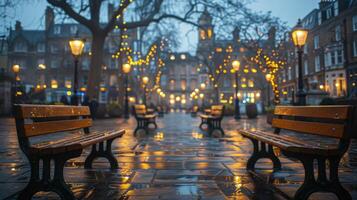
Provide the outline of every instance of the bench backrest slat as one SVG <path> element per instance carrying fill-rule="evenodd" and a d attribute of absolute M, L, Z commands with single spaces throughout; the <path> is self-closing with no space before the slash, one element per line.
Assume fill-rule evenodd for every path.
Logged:
<path fill-rule="evenodd" d="M 274 112 L 275 115 L 289 116 L 293 116 L 308 117 L 315 118 L 336 119 L 340 119 L 344 120 L 348 118 L 349 113 L 349 107 L 347 106 L 305 106 L 301 107 L 297 106 L 294 107 L 290 106 L 277 106 Z"/>
<path fill-rule="evenodd" d="M 209 113 L 213 116 L 221 116 L 223 115 L 223 111 L 224 107 L 223 105 L 212 105 L 211 108 L 211 113 Z"/>
<path fill-rule="evenodd" d="M 73 106 L 51 105 L 33 105 L 21 104 L 14 106 L 14 114 L 16 121 L 16 125 L 18 130 L 18 134 L 23 138 L 53 133 L 59 132 L 79 129 L 86 128 L 92 126 L 92 121 L 90 117 L 90 109 L 86 106 Z"/>
<path fill-rule="evenodd" d="M 135 105 L 134 106 L 134 114 L 137 115 L 145 115 L 147 111 L 146 108 L 146 106 L 142 104 L 137 104 Z"/>
<path fill-rule="evenodd" d="M 84 128 L 92 126 L 92 120 L 90 119 L 77 119 L 75 120 L 68 120 L 54 121 L 38 122 L 34 122 L 30 124 L 25 124 L 24 127 L 24 134 L 28 137 L 37 136 L 55 132 L 68 131 Z"/>
<path fill-rule="evenodd" d="M 353 118 L 355 110 L 353 106 L 349 106 L 344 106 L 277 106 L 274 111 L 274 118 L 271 125 L 275 128 L 284 129 L 304 133 L 336 138 L 351 138 L 355 137 L 352 132 Z"/>
<path fill-rule="evenodd" d="M 20 108 L 15 111 L 16 116 L 14 117 L 26 119 L 27 118 L 42 118 L 59 117 L 80 116 L 90 116 L 90 111 L 88 107 L 86 106 L 74 106 L 48 105 L 28 105 L 24 104 L 19 107 Z"/>

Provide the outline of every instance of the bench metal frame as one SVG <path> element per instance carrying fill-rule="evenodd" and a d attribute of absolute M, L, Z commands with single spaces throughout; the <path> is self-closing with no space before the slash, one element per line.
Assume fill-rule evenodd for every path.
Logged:
<path fill-rule="evenodd" d="M 20 200 L 31 199 L 34 194 L 40 191 L 52 191 L 59 195 L 61 198 L 66 200 L 75 199 L 74 195 L 64 180 L 64 173 L 63 173 L 66 161 L 73 158 L 80 157 L 84 148 L 79 144 L 72 145 L 70 149 L 61 152 L 45 153 L 37 152 L 36 148 L 31 146 L 29 140 L 31 136 L 27 136 L 24 126 L 25 124 L 25 120 L 30 114 L 30 118 L 36 118 L 37 115 L 41 116 L 42 120 L 48 118 L 40 115 L 49 115 L 50 118 L 56 118 L 56 111 L 50 112 L 51 108 L 58 109 L 53 106 L 42 106 L 14 105 L 14 114 L 16 123 L 17 133 L 20 148 L 29 161 L 31 169 L 31 176 L 27 185 L 19 194 L 17 198 Z M 95 139 L 93 138 L 92 150 L 85 161 L 84 167 L 87 169 L 92 168 L 92 164 L 95 158 L 102 157 L 107 158 L 110 163 L 112 169 L 118 168 L 118 162 L 112 153 L 111 145 L 113 140 L 118 137 L 113 137 L 113 138 L 106 140 L 106 147 L 104 150 L 104 141 L 95 143 Z M 64 108 L 73 111 L 65 116 L 79 117 L 84 108 L 84 114 L 83 118 L 89 118 L 90 115 L 89 108 L 79 107 L 62 106 L 59 109 Z M 33 111 L 29 114 L 22 110 L 22 106 L 29 106 Z M 87 127 L 83 127 L 84 133 L 90 135 L 89 126 Z M 51 161 L 54 165 L 53 177 L 51 177 Z M 46 131 L 46 134 L 51 134 L 59 131 Z M 42 176 L 40 176 L 41 173 L 40 164 L 42 160 Z M 42 111 L 35 113 L 38 108 Z M 97 144 L 99 144 L 99 148 L 97 151 Z M 56 122 L 56 119 L 49 122 Z M 23 117 L 24 113 L 27 117 Z M 44 114 L 40 112 L 47 112 Z"/>
<path fill-rule="evenodd" d="M 348 124 L 346 121 L 346 127 L 345 136 L 339 139 L 339 143 L 336 151 L 339 152 L 329 155 L 325 155 L 310 153 L 298 152 L 294 152 L 281 149 L 282 154 L 290 158 L 298 159 L 303 165 L 305 173 L 304 181 L 295 194 L 294 199 L 304 200 L 308 199 L 311 194 L 315 192 L 330 192 L 336 194 L 337 197 L 342 200 L 351 200 L 352 198 L 348 191 L 340 183 L 338 175 L 338 169 L 340 161 L 349 148 L 350 138 L 357 137 L 349 134 L 353 128 L 351 124 L 356 123 L 356 109 L 354 108 L 349 111 L 347 116 Z M 259 140 L 249 137 L 253 144 L 253 152 L 248 160 L 247 165 L 248 170 L 254 171 L 255 165 L 258 160 L 262 158 L 267 158 L 271 160 L 273 164 L 273 170 L 276 171 L 281 170 L 281 163 L 278 157 L 274 154 L 273 145 L 265 143 Z M 314 167 L 314 161 L 317 161 L 317 179 L 314 175 L 315 170 Z M 274 134 L 279 134 L 282 128 L 276 127 L 275 128 Z M 326 161 L 329 161 L 329 169 L 326 169 Z M 329 177 L 327 177 L 327 170 L 329 170 Z M 335 117 L 338 117 L 337 113 Z M 283 107 L 279 109 L 284 109 Z"/>

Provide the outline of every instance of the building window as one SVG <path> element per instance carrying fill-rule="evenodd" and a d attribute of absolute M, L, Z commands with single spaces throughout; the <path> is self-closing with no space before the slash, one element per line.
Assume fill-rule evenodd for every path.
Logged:
<path fill-rule="evenodd" d="M 45 52 L 45 44 L 44 43 L 41 43 L 37 44 L 37 52 Z"/>
<path fill-rule="evenodd" d="M 288 69 L 288 80 L 291 80 L 292 78 L 292 70 L 290 66 Z"/>
<path fill-rule="evenodd" d="M 353 45 L 353 56 L 356 57 L 357 57 L 357 40 L 354 40 Z"/>
<path fill-rule="evenodd" d="M 339 24 L 337 27 L 336 25 L 335 32 L 335 37 L 336 41 L 340 41 L 341 39 L 341 27 Z"/>
<path fill-rule="evenodd" d="M 321 11 L 319 12 L 318 13 L 318 25 L 321 25 L 322 21 L 322 15 Z"/>
<path fill-rule="evenodd" d="M 27 52 L 27 47 L 26 43 L 22 42 L 19 42 L 15 44 L 14 51 L 17 52 Z"/>
<path fill-rule="evenodd" d="M 325 56 L 325 66 L 328 67 L 331 65 L 331 53 L 330 52 L 326 52 L 324 58 Z"/>
<path fill-rule="evenodd" d="M 331 65 L 335 65 L 336 63 L 336 59 L 335 52 L 330 52 L 331 58 L 330 56 L 331 60 Z"/>
<path fill-rule="evenodd" d="M 330 8 L 326 10 L 326 18 L 328 19 L 332 17 L 332 10 Z"/>
<path fill-rule="evenodd" d="M 61 27 L 59 26 L 55 26 L 54 29 L 54 34 L 58 35 L 61 34 Z"/>
<path fill-rule="evenodd" d="M 58 53 L 59 51 L 58 45 L 54 44 L 52 44 L 51 47 L 51 53 Z"/>
<path fill-rule="evenodd" d="M 352 17 L 352 25 L 353 23 L 352 27 L 353 25 L 353 31 L 357 31 L 357 15 L 356 15 Z"/>
<path fill-rule="evenodd" d="M 319 72 L 321 70 L 320 65 L 320 56 L 315 56 L 315 72 Z"/>
<path fill-rule="evenodd" d="M 315 36 L 314 37 L 314 48 L 317 49 L 319 48 L 319 36 L 317 35 Z"/>
<path fill-rule="evenodd" d="M 308 45 L 307 42 L 304 46 L 304 50 L 303 48 L 304 54 L 306 54 L 308 53 Z"/>
<path fill-rule="evenodd" d="M 51 62 L 51 68 L 59 68 L 60 66 L 60 61 L 56 59 L 52 59 Z"/>
<path fill-rule="evenodd" d="M 336 51 L 337 55 L 337 64 L 339 64 L 343 63 L 343 51 L 342 50 L 338 50 Z"/>
<path fill-rule="evenodd" d="M 78 27 L 76 25 L 72 25 L 70 28 L 71 35 L 72 34 L 76 34 L 78 30 Z"/>
<path fill-rule="evenodd" d="M 337 16 L 339 13 L 339 8 L 338 3 L 340 2 L 336 1 L 334 4 L 334 16 Z"/>
<path fill-rule="evenodd" d="M 308 73 L 308 62 L 306 59 L 304 62 L 304 74 L 307 75 Z"/>
<path fill-rule="evenodd" d="M 206 35 L 205 30 L 200 30 L 200 38 L 201 40 L 205 40 L 206 39 Z"/>

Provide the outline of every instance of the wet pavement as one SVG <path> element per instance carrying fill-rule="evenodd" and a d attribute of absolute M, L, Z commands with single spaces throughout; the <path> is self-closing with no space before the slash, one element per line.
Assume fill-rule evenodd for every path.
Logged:
<path fill-rule="evenodd" d="M 264 116 L 254 120 L 242 119 L 236 122 L 231 116 L 224 119 L 222 125 L 226 134 L 223 138 L 211 138 L 205 132 L 198 129 L 200 119 L 181 112 L 175 112 L 158 119 L 158 129 L 141 138 L 134 137 L 132 132 L 136 124 L 134 120 L 113 119 L 95 120 L 93 129 L 100 130 L 109 130 L 115 128 L 123 128 L 128 131 L 123 137 L 114 141 L 112 149 L 119 162 L 119 169 L 111 170 L 106 160 L 98 159 L 94 164 L 94 169 L 88 170 L 83 168 L 84 160 L 90 149 L 86 149 L 81 157 L 68 161 L 65 170 L 65 179 L 78 199 L 166 199 L 170 200 L 181 199 L 282 199 L 291 198 L 305 177 L 302 165 L 279 154 L 284 170 L 274 173 L 270 170 L 272 166 L 269 160 L 262 160 L 256 165 L 258 174 L 251 174 L 246 171 L 246 162 L 252 150 L 252 145 L 248 139 L 243 138 L 235 131 L 240 128 L 254 128 L 269 129 Z M 0 199 L 16 199 L 17 193 L 26 186 L 30 175 L 30 169 L 26 159 L 18 146 L 14 122 L 11 118 L 0 118 Z M 353 141 L 351 148 L 344 158 L 339 169 L 340 173 L 340 179 L 344 186 L 352 195 L 357 200 L 357 143 Z M 36 194 L 35 199 L 58 199 L 54 193 L 41 192 Z M 315 193 L 310 199 L 337 199 L 333 194 Z"/>

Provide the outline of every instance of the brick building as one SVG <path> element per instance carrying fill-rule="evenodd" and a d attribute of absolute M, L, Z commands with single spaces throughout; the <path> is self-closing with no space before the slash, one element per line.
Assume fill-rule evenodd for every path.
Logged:
<path fill-rule="evenodd" d="M 83 54 L 80 59 L 79 66 L 79 87 L 82 97 L 85 95 L 88 79 L 91 51 L 91 34 L 87 28 L 77 23 L 67 23 L 59 24 L 55 23 L 55 15 L 52 9 L 48 7 L 45 12 L 45 30 L 27 30 L 23 29 L 20 22 L 16 22 L 15 29 L 10 31 L 8 38 L 8 45 L 9 45 L 7 66 L 9 70 L 15 64 L 19 64 L 21 69 L 19 74 L 22 85 L 26 86 L 27 92 L 32 91 L 36 92 L 45 91 L 45 98 L 38 101 L 58 102 L 63 95 L 70 96 L 73 87 L 74 63 L 69 47 L 68 42 L 72 37 L 79 37 L 86 40 Z M 100 103 L 104 103 L 117 100 L 119 91 L 123 90 L 119 87 L 120 65 L 119 60 L 111 56 L 118 50 L 119 44 L 118 39 L 120 35 L 117 28 L 107 36 L 105 43 L 101 79 L 100 92 L 98 99 Z M 122 41 L 132 45 L 136 40 L 136 30 L 128 30 L 126 34 L 130 36 Z M 109 4 L 108 11 L 108 17 L 111 16 L 111 8 Z"/>
<path fill-rule="evenodd" d="M 322 0 L 319 4 L 319 8 L 313 10 L 302 19 L 302 23 L 305 28 L 309 29 L 309 33 L 307 41 L 304 47 L 303 62 L 304 87 L 308 94 L 308 103 L 313 104 L 317 104 L 320 100 L 328 95 L 335 98 L 339 97 L 356 96 L 357 70 L 357 46 L 357 0 Z M 286 95 L 290 97 L 292 96 L 297 87 L 297 71 L 298 67 L 296 57 L 297 57 L 296 50 L 290 39 L 285 44 L 289 48 L 287 56 L 288 64 L 285 69 L 281 71 L 281 75 L 280 84 L 283 91 L 286 91 Z"/>

